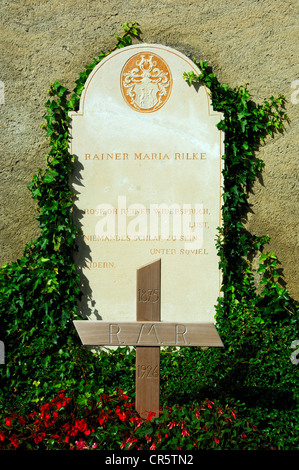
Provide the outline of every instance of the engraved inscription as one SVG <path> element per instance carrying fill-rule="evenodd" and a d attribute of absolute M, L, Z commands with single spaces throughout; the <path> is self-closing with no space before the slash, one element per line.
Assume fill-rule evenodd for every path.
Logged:
<path fill-rule="evenodd" d="M 139 334 L 138 338 L 137 339 L 136 344 L 140 344 L 141 341 L 145 335 L 144 334 L 144 330 L 145 332 L 145 333 L 148 337 L 153 332 L 157 344 L 161 344 L 157 333 L 156 326 L 153 324 L 149 325 L 142 324 Z"/>
<path fill-rule="evenodd" d="M 168 346 L 202 346 L 211 345 L 223 347 L 214 324 L 210 323 L 172 323 L 160 321 L 114 322 L 88 322 L 76 321 L 75 324 L 84 345 L 127 345 L 144 347 L 153 346 L 157 347 Z"/>
<path fill-rule="evenodd" d="M 137 377 L 140 379 L 147 379 L 158 378 L 159 368 L 159 366 L 157 365 L 143 364 L 138 364 L 137 367 Z"/>
<path fill-rule="evenodd" d="M 120 324 L 114 323 L 110 323 L 108 326 L 109 344 L 126 344 L 128 335 L 129 334 L 133 337 L 132 344 L 139 345 L 145 345 L 150 343 L 159 346 L 164 344 L 178 346 L 182 346 L 190 344 L 188 340 L 188 327 L 183 324 L 175 324 L 172 330 L 168 334 L 167 338 L 165 338 L 165 333 L 163 333 L 164 324 L 149 323 L 141 323 L 137 330 L 136 325 L 134 325 L 133 330 L 128 332 L 128 327 L 123 330 Z"/>
<path fill-rule="evenodd" d="M 142 160 L 154 161 L 165 160 L 187 161 L 202 160 L 207 160 L 206 154 L 208 153 L 199 151 L 195 152 L 169 152 L 167 153 L 154 151 L 156 152 L 104 152 L 98 151 L 98 153 L 84 153 L 85 161 L 91 161 L 89 162 L 100 161 L 116 161 L 133 160 L 137 161 Z"/>
<path fill-rule="evenodd" d="M 120 326 L 117 324 L 110 324 L 109 327 L 109 340 L 110 344 L 114 344 L 112 343 L 116 342 L 119 344 L 121 344 L 121 342 L 118 335 L 120 334 L 121 330 Z"/>
<path fill-rule="evenodd" d="M 159 289 L 140 289 L 142 288 L 138 289 L 138 302 L 147 303 L 145 302 L 156 303 L 159 301 L 160 295 Z"/>
<path fill-rule="evenodd" d="M 175 330 L 175 344 L 179 345 L 180 344 L 187 344 L 187 340 L 186 342 L 185 336 L 187 333 L 187 327 L 184 325 L 176 325 Z"/>

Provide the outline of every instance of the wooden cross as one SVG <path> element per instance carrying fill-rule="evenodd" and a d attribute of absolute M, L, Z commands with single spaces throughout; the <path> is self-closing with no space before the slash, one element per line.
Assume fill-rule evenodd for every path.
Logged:
<path fill-rule="evenodd" d="M 181 346 L 223 347 L 223 344 L 213 323 L 161 322 L 161 259 L 137 269 L 136 310 L 136 322 L 73 321 L 83 345 L 122 346 L 136 346 L 135 406 L 136 410 L 142 418 L 146 418 L 149 412 L 153 412 L 157 418 L 159 414 L 160 376 L 160 347 L 167 346 L 183 347 Z"/>

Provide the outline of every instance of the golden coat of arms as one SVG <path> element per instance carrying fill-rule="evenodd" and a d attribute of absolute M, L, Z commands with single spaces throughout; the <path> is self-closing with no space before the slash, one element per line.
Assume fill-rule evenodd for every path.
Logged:
<path fill-rule="evenodd" d="M 121 88 L 123 96 L 128 105 L 138 112 L 154 112 L 161 108 L 166 102 L 170 96 L 172 85 L 172 77 L 171 72 L 167 64 L 162 58 L 155 54 L 151 53 L 139 53 L 130 58 L 123 67 L 121 74 Z"/>

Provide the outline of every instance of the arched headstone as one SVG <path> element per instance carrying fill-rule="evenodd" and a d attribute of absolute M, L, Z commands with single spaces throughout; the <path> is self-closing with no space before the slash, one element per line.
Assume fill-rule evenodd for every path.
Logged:
<path fill-rule="evenodd" d="M 223 116 L 212 109 L 208 90 L 204 86 L 192 87 L 182 78 L 185 71 L 200 72 L 194 63 L 180 52 L 162 45 L 143 44 L 130 46 L 113 52 L 98 64 L 88 77 L 81 97 L 79 111 L 71 113 L 70 140 L 70 152 L 76 156 L 72 184 L 77 196 L 74 214 L 75 220 L 82 228 L 82 235 L 78 240 L 79 250 L 76 256 L 76 262 L 81 271 L 83 296 L 80 308 L 84 318 L 109 321 L 136 321 L 136 269 L 160 258 L 162 263 L 161 321 L 213 321 L 215 304 L 220 293 L 221 278 L 215 241 L 221 221 L 221 203 L 223 135 L 215 126 Z"/>

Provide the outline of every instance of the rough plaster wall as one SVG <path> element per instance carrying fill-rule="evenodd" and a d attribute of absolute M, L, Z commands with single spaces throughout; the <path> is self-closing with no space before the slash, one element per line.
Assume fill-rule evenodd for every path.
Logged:
<path fill-rule="evenodd" d="M 299 95 L 295 96 L 291 84 L 299 78 L 298 55 L 299 20 L 299 0 L 184 0 L 128 0 L 124 2 L 112 0 L 47 0 L 2 0 L 0 7 L 0 43 L 1 47 L 0 80 L 5 84 L 5 103 L 0 105 L 0 189 L 1 193 L 0 234 L 0 264 L 14 261 L 22 255 L 25 244 L 39 236 L 34 205 L 27 187 L 37 169 L 44 166 L 48 147 L 44 132 L 40 127 L 44 120 L 46 93 L 50 83 L 59 80 L 72 91 L 79 72 L 102 50 L 107 50 L 115 45 L 114 33 L 122 34 L 121 24 L 125 21 L 137 21 L 141 25 L 143 42 L 165 44 L 191 57 L 208 60 L 219 80 L 233 87 L 247 83 L 254 101 L 258 103 L 272 95 L 284 94 L 288 100 L 287 107 L 290 123 L 285 133 L 267 141 L 260 153 L 266 164 L 261 181 L 257 181 L 251 198 L 252 210 L 248 219 L 248 229 L 257 235 L 268 234 L 272 237 L 268 249 L 275 252 L 280 261 L 287 287 L 295 298 L 299 299 L 299 291 L 296 261 L 298 254 L 298 177 Z"/>

